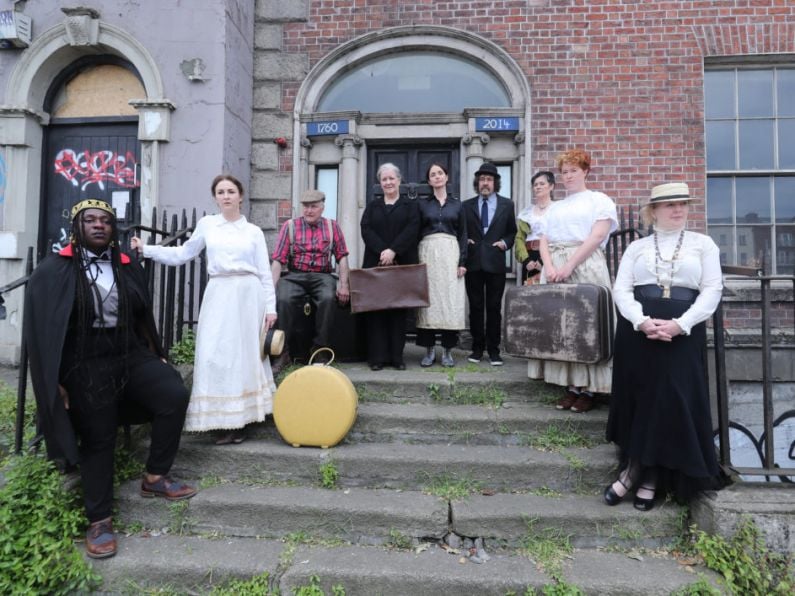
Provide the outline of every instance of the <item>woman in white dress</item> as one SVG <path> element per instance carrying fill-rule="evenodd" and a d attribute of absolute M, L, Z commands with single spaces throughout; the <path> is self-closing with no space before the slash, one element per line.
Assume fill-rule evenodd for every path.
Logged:
<path fill-rule="evenodd" d="M 553 202 L 540 226 L 540 253 L 543 264 L 542 283 L 586 283 L 602 285 L 610 289 L 611 281 L 604 252 L 610 233 L 618 227 L 615 203 L 606 194 L 586 189 L 586 179 L 590 171 L 591 158 L 584 150 L 574 149 L 561 154 L 557 159 L 560 176 L 568 194 L 565 199 Z M 566 387 L 566 392 L 555 407 L 581 413 L 591 410 L 594 404 L 594 393 L 610 393 L 612 368 L 610 360 L 591 365 L 575 363 L 530 360 L 528 367 L 528 376 Z"/>
<path fill-rule="evenodd" d="M 241 443 L 245 438 L 245 425 L 262 421 L 272 410 L 272 399 L 275 385 L 268 358 L 261 360 L 259 340 L 261 327 L 271 328 L 276 322 L 276 303 L 267 248 L 261 228 L 249 223 L 241 213 L 243 186 L 234 176 L 222 174 L 213 179 L 211 189 L 220 213 L 201 218 L 188 241 L 177 247 L 146 246 L 139 238 L 132 238 L 131 245 L 145 257 L 167 265 L 180 265 L 196 257 L 206 247 L 210 280 L 205 291 L 197 328 L 192 392 L 185 424 L 186 431 L 223 430 L 215 444 Z"/>
<path fill-rule="evenodd" d="M 522 265 L 522 283 L 539 283 L 542 264 L 539 250 L 540 244 L 540 233 L 541 220 L 551 204 L 555 185 L 554 173 L 550 171 L 539 171 L 530 179 L 534 197 L 533 203 L 521 211 L 517 216 L 517 231 L 514 244 L 515 259 Z"/>

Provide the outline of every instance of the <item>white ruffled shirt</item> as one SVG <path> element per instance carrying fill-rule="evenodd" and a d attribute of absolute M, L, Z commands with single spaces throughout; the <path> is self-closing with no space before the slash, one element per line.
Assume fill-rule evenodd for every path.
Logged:
<path fill-rule="evenodd" d="M 219 214 L 202 217 L 198 222 L 189 240 L 179 247 L 164 247 L 144 244 L 143 256 L 167 265 L 180 265 L 194 259 L 206 246 L 207 252 L 207 268 L 209 276 L 243 274 L 248 273 L 258 276 L 266 294 L 266 313 L 276 314 L 275 288 L 272 279 L 266 244 L 262 230 L 256 226 L 247 222 L 244 215 L 232 223 Z"/>
<path fill-rule="evenodd" d="M 522 210 L 517 217 L 520 220 L 528 224 L 530 230 L 525 239 L 527 241 L 537 240 L 540 238 L 541 222 L 544 218 L 551 207 L 551 203 L 544 212 L 540 214 L 535 214 L 535 206 L 531 205 Z"/>
<path fill-rule="evenodd" d="M 654 238 L 653 234 L 632 242 L 624 253 L 619 266 L 613 290 L 613 299 L 619 311 L 633 326 L 635 330 L 650 317 L 643 314 L 642 305 L 634 299 L 634 286 L 652 284 L 657 285 L 659 271 L 659 283 L 665 286 L 677 286 L 697 289 L 700 293 L 696 300 L 682 316 L 674 319 L 685 334 L 689 334 L 693 326 L 708 319 L 715 311 L 721 298 L 723 284 L 718 247 L 710 237 L 699 233 L 686 231 L 677 260 L 673 264 L 673 276 L 670 262 L 680 235 L 681 230 L 657 231 L 660 254 L 665 261 L 659 262 L 655 257 Z"/>
<path fill-rule="evenodd" d="M 585 190 L 571 195 L 560 201 L 553 201 L 545 216 L 539 223 L 539 234 L 545 236 L 550 244 L 559 243 L 581 243 L 588 238 L 595 223 L 601 220 L 610 220 L 610 233 L 616 230 L 618 226 L 616 205 L 610 197 L 603 193 L 589 190 Z M 600 245 L 604 250 L 609 238 L 609 233 Z"/>

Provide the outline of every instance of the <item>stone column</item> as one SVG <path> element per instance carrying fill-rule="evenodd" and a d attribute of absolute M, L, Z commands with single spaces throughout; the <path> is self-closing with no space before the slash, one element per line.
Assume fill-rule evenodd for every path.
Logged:
<path fill-rule="evenodd" d="M 138 139 L 141 143 L 141 169 L 139 175 L 140 190 L 141 224 L 146 225 L 151 225 L 152 208 L 159 205 L 159 144 L 170 140 L 170 116 L 176 107 L 168 98 L 158 100 L 133 100 L 129 102 L 139 113 Z"/>
<path fill-rule="evenodd" d="M 360 265 L 359 252 L 359 207 L 364 207 L 364 195 L 360 191 L 358 183 L 360 176 L 359 168 L 360 156 L 360 148 L 363 143 L 362 139 L 356 135 L 340 135 L 335 140 L 336 145 L 342 148 L 342 155 L 339 173 L 338 213 L 338 222 L 344 235 L 349 252 L 348 262 L 351 267 L 356 267 Z"/>
<path fill-rule="evenodd" d="M 484 147 L 490 140 L 489 134 L 484 133 L 466 133 L 462 139 L 465 153 L 467 178 L 464 187 L 468 189 L 471 185 L 475 174 L 484 161 L 483 155 Z"/>

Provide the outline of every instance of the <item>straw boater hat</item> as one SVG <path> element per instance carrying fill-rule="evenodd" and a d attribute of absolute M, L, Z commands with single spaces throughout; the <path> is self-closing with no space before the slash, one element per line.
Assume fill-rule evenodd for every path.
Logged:
<path fill-rule="evenodd" d="M 688 201 L 691 199 L 689 192 L 689 186 L 685 183 L 678 182 L 676 183 L 669 183 L 658 185 L 652 188 L 651 195 L 648 204 L 653 205 L 658 203 Z"/>
<path fill-rule="evenodd" d="M 648 225 L 653 223 L 652 213 L 655 205 L 672 202 L 687 202 L 691 200 L 687 183 L 677 182 L 658 185 L 652 188 L 649 200 L 640 211 L 640 215 L 643 221 Z"/>
<path fill-rule="evenodd" d="M 261 354 L 261 359 L 264 360 L 269 356 L 279 357 L 283 351 L 285 338 L 284 331 L 279 329 L 269 328 L 267 331 L 261 330 L 260 336 Z"/>

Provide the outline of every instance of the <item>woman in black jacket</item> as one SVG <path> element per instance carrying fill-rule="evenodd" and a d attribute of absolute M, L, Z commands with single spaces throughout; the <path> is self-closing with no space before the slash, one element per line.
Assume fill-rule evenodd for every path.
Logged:
<path fill-rule="evenodd" d="M 367 205 L 361 220 L 361 231 L 365 249 L 362 268 L 412 264 L 417 263 L 417 249 L 419 230 L 419 216 L 416 203 L 405 197 L 401 197 L 399 192 L 401 177 L 399 169 L 393 163 L 385 163 L 379 167 L 376 176 L 384 192 L 383 199 L 376 198 Z M 407 309 L 390 309 L 365 314 L 368 349 L 368 362 L 372 370 L 379 370 L 390 365 L 399 370 L 405 370 L 404 354 Z"/>

